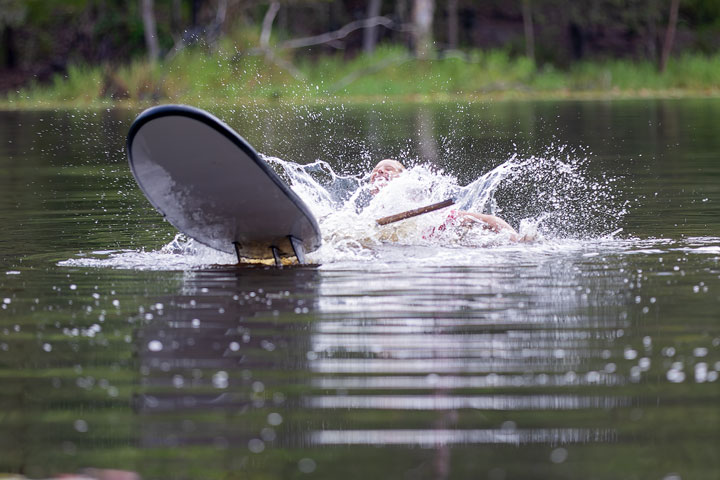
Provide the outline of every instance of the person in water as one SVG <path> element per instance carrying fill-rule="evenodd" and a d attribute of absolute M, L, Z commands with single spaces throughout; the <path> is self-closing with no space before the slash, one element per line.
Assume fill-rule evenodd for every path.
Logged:
<path fill-rule="evenodd" d="M 517 232 L 504 220 L 496 216 L 459 210 L 452 210 L 446 219 L 445 223 L 438 228 L 442 231 L 449 226 L 454 226 L 459 225 L 467 227 L 478 226 L 496 233 L 507 233 L 512 241 L 524 241 L 529 240 L 524 237 L 521 238 Z M 405 168 L 399 161 L 391 159 L 383 159 L 373 169 L 370 174 L 370 182 L 372 186 L 371 192 L 375 194 L 384 186 L 403 172 Z"/>

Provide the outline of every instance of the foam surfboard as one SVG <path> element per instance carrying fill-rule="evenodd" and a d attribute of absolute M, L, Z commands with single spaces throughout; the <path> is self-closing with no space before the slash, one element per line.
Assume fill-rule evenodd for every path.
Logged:
<path fill-rule="evenodd" d="M 152 205 L 177 229 L 197 241 L 218 250 L 230 253 L 234 252 L 240 257 L 259 259 L 275 258 L 277 264 L 281 257 L 295 256 L 304 264 L 304 253 L 316 250 L 322 242 L 318 224 L 308 207 L 282 180 L 240 135 L 216 117 L 200 109 L 181 105 L 164 105 L 151 108 L 141 113 L 131 125 L 127 140 L 127 149 L 130 167 L 136 181 Z"/>

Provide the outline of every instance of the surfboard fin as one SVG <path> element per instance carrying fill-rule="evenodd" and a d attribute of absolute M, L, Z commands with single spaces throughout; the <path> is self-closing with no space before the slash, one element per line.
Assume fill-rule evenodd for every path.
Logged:
<path fill-rule="evenodd" d="M 271 248 L 272 254 L 275 262 L 275 266 L 277 267 L 281 267 L 283 266 L 280 254 L 280 250 L 276 247 L 274 246 L 269 247 Z"/>
<path fill-rule="evenodd" d="M 238 263 L 241 263 L 242 261 L 240 253 L 240 251 L 242 247 L 240 243 L 238 242 L 233 242 L 234 248 L 235 248 L 235 252 L 237 257 Z"/>
<path fill-rule="evenodd" d="M 293 236 L 288 236 L 295 255 L 299 264 L 306 264 L 305 253 L 303 242 L 299 239 Z"/>

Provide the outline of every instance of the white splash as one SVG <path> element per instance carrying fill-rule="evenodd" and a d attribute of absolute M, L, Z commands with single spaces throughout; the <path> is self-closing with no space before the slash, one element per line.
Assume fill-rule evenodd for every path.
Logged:
<path fill-rule="evenodd" d="M 514 156 L 466 186 L 461 186 L 455 177 L 426 165 L 414 165 L 380 189 L 373 189 L 368 176 L 339 175 L 324 160 L 302 165 L 272 157 L 262 157 L 308 206 L 318 220 L 323 237 L 323 247 L 307 256 L 310 262 L 327 266 L 370 262 L 374 265 L 412 260 L 428 264 L 459 265 L 475 262 L 492 262 L 492 256 L 505 252 L 536 255 L 539 251 L 584 250 L 588 239 L 604 242 L 613 241 L 618 233 L 617 222 L 626 213 L 626 204 L 616 204 L 613 179 L 592 180 L 583 172 L 583 161 L 549 154 L 542 157 L 519 158 Z M 215 251 L 179 234 L 174 240 L 160 250 L 151 252 L 130 250 L 100 252 L 60 262 L 62 266 L 104 267 L 130 269 L 183 270 L 236 263 L 234 255 Z M 453 210 L 457 210 L 498 215 L 514 225 L 520 235 L 534 240 L 528 243 L 515 243 L 509 233 L 496 233 L 483 228 L 454 225 L 446 221 Z M 454 206 L 384 226 L 375 223 L 378 218 L 442 201 L 450 198 L 457 200 Z"/>

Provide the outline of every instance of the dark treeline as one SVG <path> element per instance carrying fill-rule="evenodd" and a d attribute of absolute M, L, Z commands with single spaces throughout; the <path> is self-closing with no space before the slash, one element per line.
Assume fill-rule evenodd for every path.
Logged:
<path fill-rule="evenodd" d="M 0 91 L 18 87 L 31 80 L 43 81 L 65 70 L 69 64 L 117 64 L 146 55 L 153 62 L 193 43 L 211 47 L 227 33 L 239 29 L 255 32 L 260 47 L 268 43 L 271 30 L 274 39 L 298 39 L 340 31 L 342 35 L 327 35 L 310 48 L 297 49 L 299 55 L 343 54 L 347 57 L 371 51 L 380 43 L 403 44 L 419 58 L 432 58 L 448 51 L 473 48 L 506 50 L 510 55 L 527 55 L 538 64 L 565 67 L 578 60 L 618 57 L 651 59 L 662 70 L 669 57 L 682 52 L 716 52 L 720 43 L 720 0 L 394 0 L 289 0 L 273 2 L 248 0 L 0 0 Z"/>

